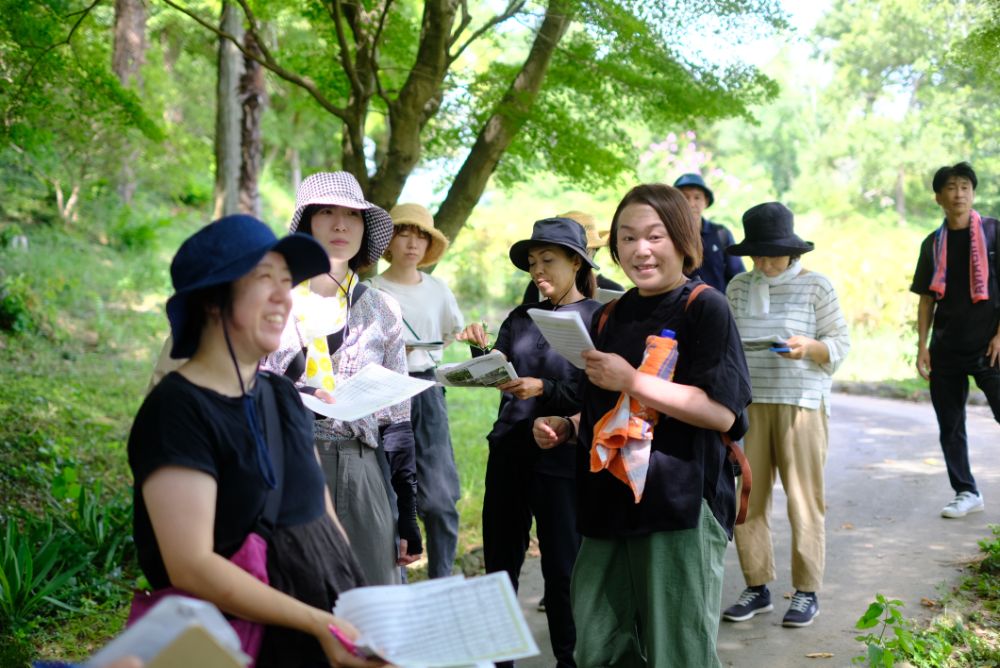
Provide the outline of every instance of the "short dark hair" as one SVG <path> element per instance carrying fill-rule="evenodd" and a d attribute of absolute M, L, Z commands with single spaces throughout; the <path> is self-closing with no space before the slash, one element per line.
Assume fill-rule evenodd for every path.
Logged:
<path fill-rule="evenodd" d="M 963 161 L 951 166 L 945 166 L 938 169 L 933 178 L 932 185 L 934 193 L 940 193 L 950 178 L 955 177 L 968 179 L 971 183 L 974 191 L 978 184 L 978 180 L 975 171 L 968 162 Z"/>
<path fill-rule="evenodd" d="M 217 309 L 221 317 L 227 317 L 232 314 L 233 302 L 232 282 L 199 289 L 191 293 L 187 300 L 186 307 L 188 314 L 184 324 L 183 340 L 191 340 L 200 343 L 204 328 L 209 323 L 209 314 L 213 309 Z"/>
<path fill-rule="evenodd" d="M 348 266 L 352 271 L 359 272 L 365 270 L 373 264 L 367 261 L 369 244 L 368 225 L 366 221 L 362 215 L 364 226 L 361 245 L 358 251 L 348 262 Z M 296 229 L 296 232 L 307 234 L 310 236 L 314 236 L 312 231 L 311 222 L 313 215 L 320 210 L 329 206 L 320 204 L 311 204 L 306 206 L 300 218 L 300 222 Z"/>
<path fill-rule="evenodd" d="M 621 213 L 629 204 L 645 204 L 654 209 L 664 226 L 673 244 L 684 257 L 683 273 L 688 274 L 701 265 L 703 252 L 700 228 L 700 221 L 696 219 L 686 199 L 678 189 L 661 183 L 635 185 L 625 196 L 619 204 L 613 217 L 609 237 L 609 249 L 615 264 L 621 265 L 617 244 L 617 232 Z"/>

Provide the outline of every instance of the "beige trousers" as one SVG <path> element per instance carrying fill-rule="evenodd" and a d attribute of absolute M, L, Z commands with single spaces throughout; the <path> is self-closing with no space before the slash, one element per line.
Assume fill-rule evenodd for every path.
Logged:
<path fill-rule="evenodd" d="M 825 565 L 825 513 L 824 468 L 828 446 L 828 422 L 824 407 L 814 410 L 783 404 L 754 404 L 749 405 L 750 428 L 745 437 L 745 450 L 753 475 L 753 483 L 746 522 L 735 528 L 735 539 L 741 567 L 747 586 L 762 585 L 774 580 L 776 576 L 770 521 L 775 471 L 779 475 L 787 497 L 787 512 L 791 527 L 791 570 L 793 586 L 799 591 L 815 592 L 821 589 Z"/>

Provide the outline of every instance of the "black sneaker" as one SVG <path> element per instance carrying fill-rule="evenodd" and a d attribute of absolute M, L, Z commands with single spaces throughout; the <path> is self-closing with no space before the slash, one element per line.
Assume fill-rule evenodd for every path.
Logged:
<path fill-rule="evenodd" d="M 815 592 L 806 592 L 796 591 L 793 597 L 788 611 L 783 618 L 782 625 L 786 627 L 804 627 L 810 625 L 819 613 L 818 600 Z"/>
<path fill-rule="evenodd" d="M 734 622 L 746 621 L 758 614 L 773 611 L 769 589 L 764 584 L 758 587 L 747 588 L 743 591 L 736 604 L 732 605 L 723 612 L 723 619 Z"/>

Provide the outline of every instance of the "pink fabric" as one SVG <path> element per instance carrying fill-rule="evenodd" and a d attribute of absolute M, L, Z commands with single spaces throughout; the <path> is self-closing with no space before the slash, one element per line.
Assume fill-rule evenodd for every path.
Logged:
<path fill-rule="evenodd" d="M 973 209 L 970 213 L 970 291 L 972 303 L 989 300 L 988 282 L 989 270 L 985 234 L 980 214 Z M 929 288 L 931 292 L 935 293 L 937 301 L 944 297 L 946 287 L 947 265 L 947 222 L 937 232 L 934 245 L 934 270 Z"/>
<path fill-rule="evenodd" d="M 267 571 L 267 545 L 265 539 L 255 533 L 251 532 L 237 551 L 229 560 L 267 585 L 269 582 Z M 252 658 L 248 668 L 253 668 L 260 650 L 265 625 L 237 618 L 230 618 L 229 622 L 240 639 L 243 652 Z M 126 625 L 130 626 L 147 613 L 163 598 L 170 595 L 180 595 L 199 598 L 175 587 L 168 587 L 151 592 L 135 591 Z"/>

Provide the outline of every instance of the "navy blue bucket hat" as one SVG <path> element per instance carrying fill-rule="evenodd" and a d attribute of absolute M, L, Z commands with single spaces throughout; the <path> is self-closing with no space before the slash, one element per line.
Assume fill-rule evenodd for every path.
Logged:
<path fill-rule="evenodd" d="M 549 244 L 561 246 L 577 254 L 594 269 L 600 269 L 590 257 L 587 248 L 587 239 L 584 227 L 574 219 L 563 217 L 556 217 L 539 220 L 534 223 L 531 238 L 515 242 L 510 248 L 509 256 L 513 264 L 518 268 L 524 271 L 529 271 L 528 254 L 532 247 Z"/>
<path fill-rule="evenodd" d="M 206 225 L 182 243 L 171 263 L 171 277 L 175 292 L 167 301 L 166 308 L 173 340 L 171 357 L 177 359 L 192 357 L 197 348 L 200 333 L 186 331 L 189 317 L 188 300 L 193 293 L 202 289 L 233 282 L 250 272 L 268 252 L 273 251 L 284 255 L 294 284 L 330 270 L 329 259 L 323 247 L 312 237 L 302 234 L 292 234 L 279 239 L 267 225 L 253 217 L 246 215 L 231 215 Z"/>
<path fill-rule="evenodd" d="M 705 193 L 707 200 L 707 204 L 706 208 L 711 207 L 714 202 L 714 195 L 711 189 L 709 189 L 701 175 L 696 173 L 687 173 L 682 175 L 674 182 L 673 186 L 679 189 L 685 187 L 696 187 L 700 189 Z"/>

